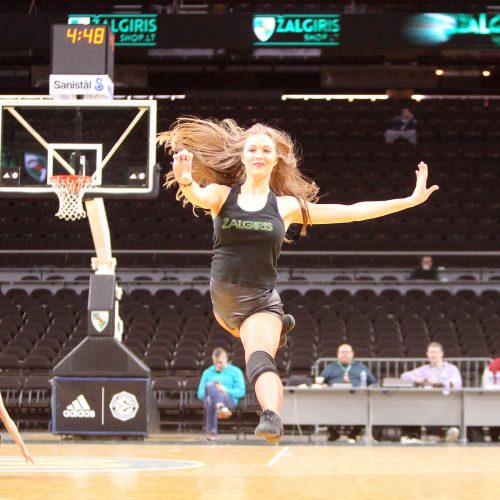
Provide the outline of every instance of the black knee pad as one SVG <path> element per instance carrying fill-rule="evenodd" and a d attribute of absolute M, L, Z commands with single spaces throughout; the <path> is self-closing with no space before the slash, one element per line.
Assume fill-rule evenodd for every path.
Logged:
<path fill-rule="evenodd" d="M 246 374 L 249 381 L 250 381 L 254 386 L 259 376 L 266 372 L 271 372 L 275 373 L 279 375 L 276 365 L 275 361 L 271 355 L 264 351 L 254 351 L 250 356 L 246 365 Z"/>

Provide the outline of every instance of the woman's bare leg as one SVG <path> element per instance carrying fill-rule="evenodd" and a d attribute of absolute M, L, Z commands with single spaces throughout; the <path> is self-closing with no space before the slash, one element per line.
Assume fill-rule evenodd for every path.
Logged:
<path fill-rule="evenodd" d="M 263 312 L 253 314 L 244 321 L 240 328 L 240 336 L 244 346 L 246 363 L 252 353 L 258 351 L 264 351 L 274 358 L 278 348 L 280 336 L 282 328 L 282 319 L 272 314 Z M 283 399 L 283 386 L 280 376 L 273 372 L 266 372 L 259 376 L 255 384 L 255 390 L 257 398 L 262 408 L 270 410 L 278 414 L 280 413 Z"/>

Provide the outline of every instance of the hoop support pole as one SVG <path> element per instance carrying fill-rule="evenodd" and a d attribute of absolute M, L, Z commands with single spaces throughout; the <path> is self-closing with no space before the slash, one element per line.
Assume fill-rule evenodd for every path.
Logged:
<path fill-rule="evenodd" d="M 111 239 L 107 217 L 104 204 L 103 198 L 94 198 L 85 201 L 85 205 L 90 226 L 92 236 L 96 252 L 96 257 L 92 259 L 92 269 L 98 274 L 115 274 L 116 259 L 112 257 Z"/>
<path fill-rule="evenodd" d="M 97 256 L 91 259 L 91 266 L 96 275 L 115 275 L 116 259 L 112 257 L 111 237 L 106 213 L 103 198 L 93 198 L 85 201 L 85 206 L 95 248 Z M 120 342 L 122 341 L 123 329 L 123 322 L 120 317 L 119 310 L 119 304 L 123 294 L 123 290 L 120 286 L 116 285 L 114 290 L 115 296 L 114 308 L 115 320 L 115 326 L 114 337 Z"/>

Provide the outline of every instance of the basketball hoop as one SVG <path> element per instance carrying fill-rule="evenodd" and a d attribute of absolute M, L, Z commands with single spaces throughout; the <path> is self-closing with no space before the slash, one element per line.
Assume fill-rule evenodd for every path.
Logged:
<path fill-rule="evenodd" d="M 83 204 L 83 197 L 87 191 L 91 189 L 93 185 L 93 178 L 90 176 L 66 175 L 52 176 L 49 180 L 57 195 L 59 200 L 59 210 L 55 215 L 61 219 L 68 221 L 74 221 L 82 218 L 86 218 L 86 213 Z"/>

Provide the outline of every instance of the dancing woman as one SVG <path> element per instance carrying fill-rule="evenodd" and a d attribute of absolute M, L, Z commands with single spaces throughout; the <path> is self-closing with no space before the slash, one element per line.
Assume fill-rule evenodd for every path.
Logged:
<path fill-rule="evenodd" d="M 317 203 L 319 187 L 297 169 L 297 158 L 291 138 L 283 132 L 258 123 L 247 129 L 241 128 L 232 120 L 203 120 L 195 118 L 180 118 L 169 131 L 159 134 L 158 141 L 166 150 L 175 152 L 172 171 L 167 174 L 166 186 L 178 185 L 177 199 L 210 212 L 214 227 L 214 240 L 210 287 L 213 310 L 217 321 L 231 334 L 240 338 L 244 346 L 247 378 L 254 385 L 257 398 L 263 410 L 255 434 L 270 443 L 278 443 L 284 434 L 280 414 L 283 397 L 283 387 L 274 359 L 279 346 L 286 345 L 286 335 L 294 326 L 294 318 L 284 313 L 281 300 L 275 288 L 277 279 L 277 261 L 289 224 L 302 224 L 301 234 L 305 236 L 308 225 L 342 223 L 372 219 L 404 210 L 424 202 L 438 187 L 426 187 L 428 171 L 426 163 L 420 163 L 416 172 L 416 186 L 411 196 L 384 201 L 364 202 L 348 205 Z"/>

